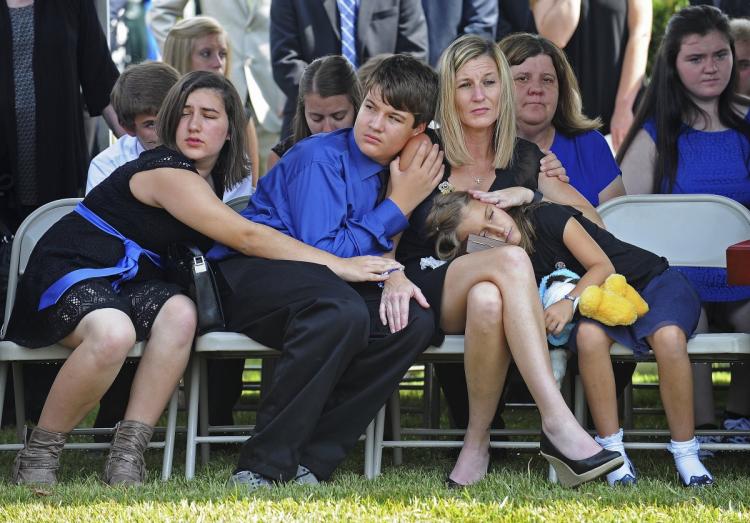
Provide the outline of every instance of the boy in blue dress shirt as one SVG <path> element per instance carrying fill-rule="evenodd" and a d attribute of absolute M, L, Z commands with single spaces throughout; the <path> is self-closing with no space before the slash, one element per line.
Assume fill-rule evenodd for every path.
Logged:
<path fill-rule="evenodd" d="M 247 257 L 218 244 L 208 255 L 215 261 L 228 329 L 241 332 L 282 352 L 258 412 L 254 435 L 244 445 L 230 484 L 249 490 L 291 480 L 307 484 L 328 479 L 393 391 L 412 362 L 427 346 L 435 326 L 430 312 L 418 306 L 411 306 L 407 327 L 393 334 L 379 320 L 380 289 L 373 281 L 354 283 L 345 270 L 335 272 L 321 264 Z M 435 73 L 427 66 L 408 56 L 396 55 L 381 63 L 364 86 L 367 93 L 353 128 L 315 135 L 296 144 L 260 182 L 256 193 L 242 215 L 341 258 L 381 255 L 393 249 L 392 238 L 407 227 L 409 213 L 432 191 L 442 177 L 442 152 L 423 143 L 408 168 L 401 171 L 398 154 L 410 138 L 422 133 L 434 114 L 438 87 Z"/>

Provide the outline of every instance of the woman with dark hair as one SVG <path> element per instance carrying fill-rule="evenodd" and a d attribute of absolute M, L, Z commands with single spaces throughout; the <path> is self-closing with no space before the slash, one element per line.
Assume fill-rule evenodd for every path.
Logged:
<path fill-rule="evenodd" d="M 655 61 L 650 82 L 632 128 L 618 154 L 627 194 L 662 193 L 687 194 L 693 193 L 716 194 L 731 198 L 750 207 L 750 99 L 737 93 L 738 74 L 734 58 L 734 45 L 728 18 L 712 6 L 691 6 L 678 11 L 669 22 Z M 750 286 L 731 286 L 727 284 L 726 270 L 718 268 L 689 267 L 681 269 L 698 291 L 704 310 L 697 332 L 707 332 L 709 322 L 727 322 L 736 332 L 750 332 Z M 710 365 L 694 365 L 697 428 L 711 428 L 715 422 L 711 393 Z M 748 428 L 746 399 L 730 392 L 724 428 Z"/>
<path fill-rule="evenodd" d="M 508 60 L 513 77 L 515 89 L 517 131 L 519 136 L 536 144 L 543 151 L 550 150 L 556 155 L 565 168 L 571 184 L 594 206 L 625 193 L 619 168 L 605 139 L 598 130 L 602 125 L 600 119 L 590 119 L 583 114 L 580 90 L 574 73 L 564 53 L 549 40 L 541 36 L 525 33 L 516 33 L 508 36 L 498 43 Z"/>
<path fill-rule="evenodd" d="M 76 209 L 51 227 L 37 243 L 21 280 L 6 339 L 34 348 L 59 343 L 73 349 L 50 390 L 37 427 L 16 457 L 11 480 L 19 484 L 55 484 L 60 452 L 70 431 L 89 413 L 112 383 L 135 341 L 148 339 L 137 369 L 124 419 L 118 424 L 103 477 L 108 484 L 141 484 L 145 479 L 144 451 L 155 425 L 187 364 L 196 326 L 195 306 L 178 287 L 165 281 L 162 259 L 170 243 L 187 242 L 206 250 L 215 239 L 244 253 L 271 258 L 299 259 L 327 265 L 344 279 L 359 281 L 384 272 L 390 264 L 380 258 L 341 259 L 307 246 L 269 228 L 244 219 L 219 200 L 225 186 L 238 182 L 246 174 L 245 117 L 242 104 L 232 84 L 222 76 L 202 71 L 187 74 L 170 90 L 158 115 L 158 133 L 165 145 L 143 153 L 139 158 L 120 167 L 86 196 Z"/>
<path fill-rule="evenodd" d="M 314 134 L 331 131 L 352 126 L 362 100 L 361 86 L 356 74 L 349 61 L 339 55 L 330 55 L 315 60 L 306 67 L 300 81 L 295 114 L 292 123 L 292 134 L 272 148 L 267 160 L 267 170 L 271 169 L 286 152 L 297 142 Z"/>

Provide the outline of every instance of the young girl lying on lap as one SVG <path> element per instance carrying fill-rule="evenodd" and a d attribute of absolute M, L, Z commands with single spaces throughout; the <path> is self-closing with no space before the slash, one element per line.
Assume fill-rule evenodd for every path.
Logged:
<path fill-rule="evenodd" d="M 696 327 L 700 312 L 699 298 L 688 281 L 678 272 L 670 268 L 666 259 L 617 239 L 613 235 L 589 221 L 573 208 L 550 203 L 532 204 L 506 210 L 475 200 L 467 192 L 454 192 L 437 197 L 427 221 L 427 230 L 436 237 L 436 249 L 441 258 L 450 259 L 459 254 L 462 242 L 471 234 L 477 234 L 522 247 L 529 255 L 538 281 L 556 269 L 566 268 L 582 276 L 568 296 L 545 309 L 545 321 L 548 333 L 559 334 L 573 320 L 577 299 L 588 286 L 601 285 L 608 276 L 616 272 L 623 275 L 648 303 L 650 311 L 630 325 L 611 327 L 581 316 L 570 337 L 569 348 L 578 353 L 579 367 L 591 413 L 597 433 L 596 441 L 606 449 L 621 452 L 626 463 L 606 476 L 610 485 L 636 483 L 636 471 L 625 452 L 618 420 L 614 378 L 609 353 L 612 343 L 617 342 L 632 349 L 636 357 L 644 357 L 652 348 L 658 365 L 660 392 L 672 438 L 669 448 L 674 457 L 681 482 L 686 486 L 701 486 L 713 484 L 713 478 L 698 458 L 699 445 L 694 436 L 692 378 L 686 343 Z"/>

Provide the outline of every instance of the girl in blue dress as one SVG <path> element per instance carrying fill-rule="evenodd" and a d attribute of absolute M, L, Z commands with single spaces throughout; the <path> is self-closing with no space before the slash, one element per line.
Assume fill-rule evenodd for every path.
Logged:
<path fill-rule="evenodd" d="M 734 58 L 734 43 L 730 31 L 728 18 L 717 9 L 709 6 L 692 6 L 680 10 L 670 20 L 653 68 L 652 78 L 630 132 L 618 154 L 627 194 L 667 193 L 682 194 L 700 193 L 720 195 L 731 198 L 746 206 L 750 206 L 750 99 L 737 94 L 737 69 Z M 708 323 L 729 323 L 718 328 L 750 333 L 750 286 L 729 286 L 724 268 L 686 267 L 681 269 L 698 291 L 704 309 L 698 332 L 708 331 Z M 750 365 L 734 365 L 724 428 L 750 429 L 750 394 L 746 384 L 750 384 Z M 710 364 L 695 364 L 696 425 L 700 428 L 715 428 Z"/>

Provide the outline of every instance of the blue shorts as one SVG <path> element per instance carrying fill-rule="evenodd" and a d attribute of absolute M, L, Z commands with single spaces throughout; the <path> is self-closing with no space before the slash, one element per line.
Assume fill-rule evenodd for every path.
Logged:
<path fill-rule="evenodd" d="M 571 334 L 567 347 L 573 351 L 577 351 L 576 340 L 578 326 L 583 322 L 592 322 L 600 326 L 612 340 L 631 349 L 637 359 L 644 359 L 651 351 L 646 338 L 662 327 L 675 325 L 681 328 L 687 339 L 692 336 L 700 318 L 701 306 L 699 297 L 690 282 L 677 269 L 669 268 L 652 279 L 640 294 L 649 306 L 649 312 L 631 325 L 610 327 L 592 319 L 581 317 Z"/>

